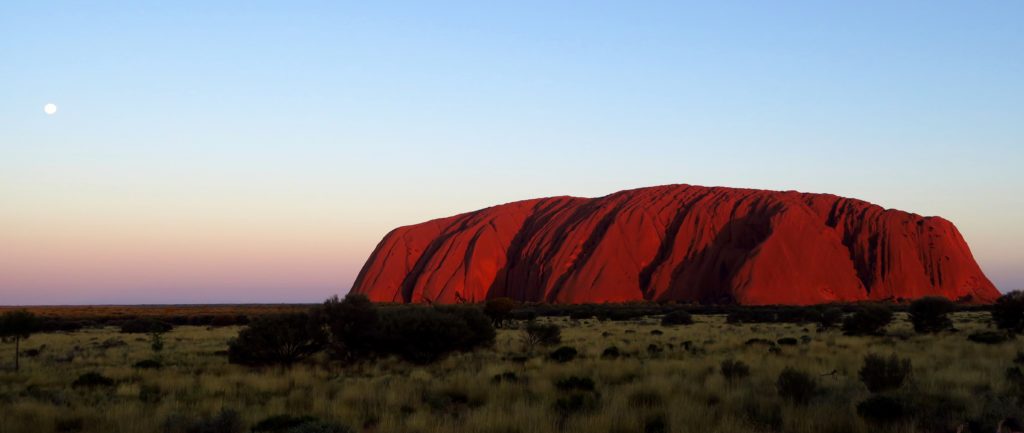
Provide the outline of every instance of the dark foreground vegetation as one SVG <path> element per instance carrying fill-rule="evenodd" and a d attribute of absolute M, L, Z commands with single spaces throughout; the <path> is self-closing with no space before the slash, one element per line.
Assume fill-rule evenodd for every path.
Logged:
<path fill-rule="evenodd" d="M 168 309 L 168 314 L 106 314 L 81 310 L 90 316 L 7 309 L 0 317 L 0 378 L 0 432 L 164 432 L 168 433 L 315 432 L 732 432 L 736 431 L 791 432 L 992 432 L 1003 417 L 1024 415 L 1024 338 L 1024 296 L 1011 292 L 990 308 L 964 307 L 936 297 L 896 306 L 875 304 L 753 308 L 650 304 L 565 306 L 523 305 L 502 298 L 485 304 L 440 307 L 375 305 L 360 296 L 333 298 L 318 306 L 222 307 L 213 312 Z"/>

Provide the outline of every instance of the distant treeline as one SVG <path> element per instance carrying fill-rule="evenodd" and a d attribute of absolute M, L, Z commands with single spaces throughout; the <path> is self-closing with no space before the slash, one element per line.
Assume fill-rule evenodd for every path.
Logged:
<path fill-rule="evenodd" d="M 41 318 L 40 330 L 44 332 L 69 331 L 92 327 L 121 327 L 142 320 L 153 320 L 174 326 L 194 326 L 215 327 L 248 325 L 252 319 L 270 315 L 309 311 L 314 304 L 263 304 L 259 305 L 188 305 L 150 306 L 102 306 L 0 307 L 0 312 L 16 309 L 26 309 Z M 566 317 L 576 320 L 592 319 L 618 321 L 632 320 L 650 316 L 660 316 L 676 311 L 684 311 L 694 315 L 727 315 L 729 323 L 806 323 L 817 322 L 825 310 L 838 309 L 845 313 L 854 312 L 867 303 L 826 304 L 811 306 L 753 306 L 685 304 L 642 302 L 630 303 L 576 304 L 516 303 L 507 317 L 512 320 L 529 320 L 540 317 Z M 982 305 L 956 304 L 956 311 L 989 311 L 992 306 Z M 910 306 L 906 303 L 885 303 L 893 312 L 905 312 Z M 401 304 L 378 304 L 384 310 L 411 308 L 412 306 Z"/>
<path fill-rule="evenodd" d="M 52 306 L 0 307 L 0 313 L 16 310 L 26 310 L 36 315 L 39 319 L 39 328 L 40 332 L 73 331 L 85 328 L 113 326 L 122 328 L 127 324 L 130 329 L 132 323 L 157 321 L 172 326 L 209 326 L 213 327 L 247 325 L 253 317 L 308 311 L 315 304 L 241 304 L 239 305 L 152 305 L 130 306 Z"/>
<path fill-rule="evenodd" d="M 591 319 L 619 321 L 636 319 L 647 316 L 660 316 L 676 311 L 685 311 L 694 315 L 727 315 L 729 323 L 806 323 L 818 321 L 823 312 L 832 309 L 838 309 L 844 313 L 852 313 L 871 303 L 841 303 L 806 306 L 759 306 L 635 303 L 616 304 L 522 304 L 511 311 L 511 318 L 518 320 L 527 320 L 537 317 L 567 317 L 578 320 Z M 992 307 L 987 305 L 978 305 L 956 304 L 955 311 L 988 311 Z M 906 303 L 883 303 L 892 312 L 906 312 L 910 304 Z"/>

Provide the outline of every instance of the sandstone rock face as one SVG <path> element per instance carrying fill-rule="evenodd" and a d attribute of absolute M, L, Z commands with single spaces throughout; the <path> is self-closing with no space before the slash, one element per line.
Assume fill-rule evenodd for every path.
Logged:
<path fill-rule="evenodd" d="M 553 197 L 511 203 L 395 229 L 380 242 L 358 275 L 352 290 L 379 302 L 418 303 L 478 302 L 497 297 L 554 303 L 603 303 L 647 300 L 755 305 L 778 304 L 799 305 L 867 300 L 903 301 L 931 295 L 978 303 L 992 302 L 1000 294 L 977 265 L 963 237 L 952 223 L 939 217 L 924 217 L 834 195 L 681 185 L 671 185 L 623 191 L 599 198 Z"/>

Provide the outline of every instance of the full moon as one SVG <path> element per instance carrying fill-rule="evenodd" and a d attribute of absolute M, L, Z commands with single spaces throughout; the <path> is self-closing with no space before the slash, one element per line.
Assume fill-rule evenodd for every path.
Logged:
<path fill-rule="evenodd" d="M 57 107 L 54 103 L 49 103 L 44 106 L 44 112 L 49 115 L 54 115 L 57 111 Z"/>

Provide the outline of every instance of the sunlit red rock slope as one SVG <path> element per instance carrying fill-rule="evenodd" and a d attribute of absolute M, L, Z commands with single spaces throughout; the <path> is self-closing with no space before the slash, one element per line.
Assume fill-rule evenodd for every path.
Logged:
<path fill-rule="evenodd" d="M 977 265 L 964 239 L 952 223 L 939 217 L 925 217 L 833 195 L 680 185 L 671 185 L 623 191 L 599 198 L 553 197 L 511 203 L 392 230 L 378 245 L 356 279 L 353 290 L 381 302 L 446 303 L 477 302 L 496 297 L 560 303 L 595 303 L 646 300 L 747 304 L 805 304 L 865 300 L 905 300 L 931 295 L 975 302 L 992 302 L 999 294 Z"/>

